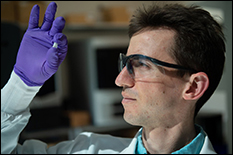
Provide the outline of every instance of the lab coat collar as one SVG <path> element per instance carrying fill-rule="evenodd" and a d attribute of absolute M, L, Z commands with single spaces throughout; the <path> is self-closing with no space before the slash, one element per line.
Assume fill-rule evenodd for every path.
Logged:
<path fill-rule="evenodd" d="M 206 134 L 205 138 L 204 143 L 200 152 L 200 154 L 216 154 L 216 153 L 208 137 L 208 136 L 204 130 L 205 135 Z M 132 140 L 128 147 L 127 147 L 121 152 L 119 153 L 122 154 L 133 154 L 135 153 L 137 138 L 139 134 L 142 129 L 141 127 L 139 130 Z"/>
<path fill-rule="evenodd" d="M 141 127 L 139 130 L 132 140 L 128 147 L 127 147 L 121 152 L 119 153 L 122 154 L 134 154 L 135 152 L 137 140 L 137 138 L 139 134 L 142 129 Z"/>
<path fill-rule="evenodd" d="M 206 134 L 204 143 L 200 152 L 200 154 L 216 154 L 216 153 L 209 138 L 208 137 L 208 136 L 204 130 L 205 135 Z"/>

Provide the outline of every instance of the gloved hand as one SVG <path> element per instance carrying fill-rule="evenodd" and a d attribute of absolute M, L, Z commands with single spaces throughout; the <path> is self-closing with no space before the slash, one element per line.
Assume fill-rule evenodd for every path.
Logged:
<path fill-rule="evenodd" d="M 66 35 L 62 34 L 62 31 L 65 25 L 65 21 L 63 17 L 58 17 L 54 20 L 55 15 L 57 7 L 56 3 L 51 2 L 47 8 L 45 14 L 43 23 L 41 27 L 38 27 L 39 19 L 39 7 L 40 6 L 36 5 L 32 8 L 29 21 L 28 28 L 24 35 L 19 48 L 17 56 L 16 63 L 14 66 L 14 72 L 29 86 L 39 86 L 43 85 L 45 81 L 51 77 L 57 70 L 62 61 L 64 60 L 66 55 L 68 46 Z"/>

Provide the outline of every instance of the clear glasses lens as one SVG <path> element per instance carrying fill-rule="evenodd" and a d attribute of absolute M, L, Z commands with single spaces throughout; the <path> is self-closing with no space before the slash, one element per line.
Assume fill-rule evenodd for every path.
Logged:
<path fill-rule="evenodd" d="M 136 81 L 153 81 L 157 79 L 155 78 L 161 77 L 164 72 L 163 68 L 155 64 L 148 59 L 144 57 L 139 56 L 135 56 L 127 58 L 126 56 L 122 55 L 120 55 L 119 70 L 121 71 L 126 65 L 129 75 Z"/>

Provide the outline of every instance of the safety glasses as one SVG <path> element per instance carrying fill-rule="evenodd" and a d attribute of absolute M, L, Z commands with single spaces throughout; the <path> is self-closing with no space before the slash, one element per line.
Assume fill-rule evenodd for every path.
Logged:
<path fill-rule="evenodd" d="M 125 54 L 121 53 L 120 52 L 118 63 L 119 72 L 121 72 L 124 67 L 126 66 L 127 70 L 130 75 L 134 80 L 151 81 L 156 80 L 154 79 L 166 73 L 163 67 L 167 67 L 176 69 L 180 70 L 189 71 L 195 72 L 195 70 L 184 67 L 179 65 L 167 63 L 144 55 L 137 54 L 126 56 Z"/>

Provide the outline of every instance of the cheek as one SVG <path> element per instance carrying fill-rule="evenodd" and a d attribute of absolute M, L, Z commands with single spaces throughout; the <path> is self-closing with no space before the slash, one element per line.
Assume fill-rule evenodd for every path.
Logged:
<path fill-rule="evenodd" d="M 147 85 L 143 88 L 144 87 L 140 87 L 144 89 L 141 89 L 139 95 L 140 93 L 140 99 L 142 103 L 148 107 L 152 107 L 153 108 L 157 106 L 158 106 L 163 103 L 165 98 L 166 98 L 166 90 L 164 86 L 160 84 L 154 84 L 156 85 L 151 84 Z"/>
<path fill-rule="evenodd" d="M 142 107 L 146 109 L 143 110 L 147 111 L 159 113 L 164 113 L 165 111 L 170 109 L 171 110 L 174 106 L 175 101 L 176 103 L 177 94 L 176 90 L 173 89 L 175 88 L 167 87 L 166 85 L 157 83 L 157 84 L 154 85 L 152 84 L 146 86 L 142 89 L 140 91 L 140 102 L 142 103 Z"/>
<path fill-rule="evenodd" d="M 175 100 L 173 99 L 172 99 L 168 93 L 169 93 L 169 91 L 165 89 L 161 88 L 157 88 L 159 89 L 151 90 L 151 89 L 147 91 L 146 92 L 144 97 L 143 100 L 144 105 L 142 105 L 142 111 L 144 115 L 147 119 L 151 118 L 152 119 L 156 118 L 156 119 L 159 123 L 160 121 L 162 122 L 166 120 L 170 120 L 173 116 L 173 110 L 175 109 L 173 101 Z"/>

